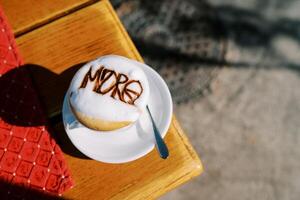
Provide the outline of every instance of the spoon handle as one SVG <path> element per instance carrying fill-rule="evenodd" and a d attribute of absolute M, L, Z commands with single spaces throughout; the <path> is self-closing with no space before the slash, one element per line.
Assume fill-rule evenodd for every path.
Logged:
<path fill-rule="evenodd" d="M 155 123 L 149 108 L 147 105 L 146 107 L 151 119 L 153 129 L 156 143 L 156 146 L 161 158 L 165 159 L 169 156 L 169 152 L 167 147 L 164 141 L 161 136 L 161 135 Z"/>

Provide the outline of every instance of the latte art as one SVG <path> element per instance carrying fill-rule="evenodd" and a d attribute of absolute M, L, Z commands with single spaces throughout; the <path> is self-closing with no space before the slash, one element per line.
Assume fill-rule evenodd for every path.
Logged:
<path fill-rule="evenodd" d="M 83 79 L 79 88 L 85 88 L 89 81 L 94 83 L 93 91 L 97 93 L 102 95 L 109 94 L 113 98 L 129 104 L 134 105 L 134 102 L 140 97 L 143 92 L 143 88 L 139 80 L 130 80 L 127 75 L 108 69 L 102 66 L 95 72 L 94 76 L 92 73 L 92 66 L 89 70 L 85 75 Z M 131 86 L 135 85 L 135 87 Z"/>
<path fill-rule="evenodd" d="M 145 109 L 148 102 L 149 94 L 150 91 L 146 75 L 141 68 L 142 63 L 123 57 L 114 55 L 107 55 L 87 63 L 77 71 L 73 78 L 68 91 L 69 95 L 69 101 L 70 107 L 74 115 L 79 122 L 88 128 L 103 131 L 109 131 L 125 127 L 137 121 Z"/>

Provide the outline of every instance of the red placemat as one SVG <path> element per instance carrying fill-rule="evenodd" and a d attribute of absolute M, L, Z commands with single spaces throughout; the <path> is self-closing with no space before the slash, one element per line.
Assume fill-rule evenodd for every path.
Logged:
<path fill-rule="evenodd" d="M 1 8 L 0 9 L 0 182 L 0 195 L 1 199 L 5 196 L 7 197 L 18 196 L 22 198 L 29 194 L 32 188 L 48 193 L 55 194 L 60 194 L 73 186 L 73 183 L 70 174 L 63 157 L 62 151 L 48 132 L 46 124 L 46 118 L 42 110 L 36 93 L 32 86 L 31 79 L 27 70 L 23 67 L 19 67 L 23 62 L 17 50 L 13 35 Z M 15 185 L 20 186 L 21 190 L 15 190 Z"/>

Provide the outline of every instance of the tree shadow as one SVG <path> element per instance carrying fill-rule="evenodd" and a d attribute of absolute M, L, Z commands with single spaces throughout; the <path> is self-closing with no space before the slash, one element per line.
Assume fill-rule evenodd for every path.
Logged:
<path fill-rule="evenodd" d="M 295 61 L 288 58 L 288 54 L 293 53 L 292 51 L 281 50 L 274 46 L 275 41 L 286 39 L 299 46 L 300 48 L 300 20 L 293 19 L 282 17 L 275 20 L 269 19 L 257 12 L 231 6 L 216 6 L 214 9 L 224 27 L 227 36 L 227 40 L 231 40 L 240 49 L 244 49 L 252 51 L 256 51 L 258 49 L 264 49 L 265 55 L 271 59 L 269 68 L 282 68 L 289 69 L 298 73 L 300 73 L 300 62 Z M 233 62 L 227 61 L 230 67 L 247 67 L 254 65 L 250 62 Z"/>
<path fill-rule="evenodd" d="M 288 59 L 289 52 L 280 51 L 274 47 L 273 43 L 275 39 L 286 38 L 300 46 L 300 20 L 293 19 L 282 17 L 275 20 L 269 19 L 257 12 L 232 6 L 225 5 L 221 6 L 212 6 L 209 1 L 189 1 L 191 5 L 198 11 L 191 17 L 187 17 L 188 11 L 181 13 L 176 11 L 176 17 L 172 22 L 168 24 L 163 21 L 154 20 L 157 14 L 157 19 L 162 17 L 164 13 L 159 13 L 157 8 L 163 4 L 162 1 L 155 4 L 150 3 L 144 3 L 140 5 L 141 9 L 149 21 L 146 27 L 144 23 L 138 28 L 132 25 L 128 27 L 130 33 L 141 54 L 149 57 L 154 60 L 173 59 L 183 61 L 187 63 L 199 62 L 200 67 L 212 67 L 216 68 L 225 65 L 229 67 L 236 67 L 243 68 L 252 67 L 256 63 L 243 58 L 239 61 L 227 60 L 221 55 L 226 55 L 228 50 L 226 44 L 228 40 L 232 41 L 238 49 L 255 52 L 262 49 L 271 61 L 269 68 L 279 68 L 290 69 L 300 74 L 300 62 Z M 197 40 L 190 40 L 189 34 L 199 35 L 198 39 L 207 38 L 213 41 L 219 41 L 219 43 L 224 43 L 225 48 L 223 53 L 221 48 L 216 54 L 210 57 L 200 51 L 197 53 L 192 53 L 188 50 L 180 50 L 180 47 L 173 42 L 169 45 L 170 38 L 181 44 L 182 36 L 179 40 L 177 35 L 185 33 L 182 45 L 197 45 Z M 153 25 L 153 35 L 158 35 L 150 38 L 144 37 L 145 34 L 135 34 L 136 30 L 147 30 Z M 209 24 L 209 26 L 203 28 L 203 24 Z M 166 30 L 166 35 L 160 30 Z M 173 23 L 177 23 L 174 29 Z M 215 45 L 210 48 L 218 48 Z M 158 25 L 159 29 L 155 30 Z M 263 53 L 262 57 L 266 56 Z"/>
<path fill-rule="evenodd" d="M 279 35 L 283 35 L 288 37 L 294 40 L 299 43 L 300 39 L 299 35 L 300 33 L 300 21 L 292 19 L 286 18 L 281 18 L 274 20 L 266 19 L 265 17 L 258 13 L 244 9 L 234 7 L 230 6 L 219 6 L 214 8 L 215 12 L 217 13 L 222 23 L 225 25 L 227 32 L 232 32 L 239 37 L 235 38 L 235 42 L 241 46 L 253 47 L 255 48 L 259 46 L 269 46 L 274 38 Z"/>

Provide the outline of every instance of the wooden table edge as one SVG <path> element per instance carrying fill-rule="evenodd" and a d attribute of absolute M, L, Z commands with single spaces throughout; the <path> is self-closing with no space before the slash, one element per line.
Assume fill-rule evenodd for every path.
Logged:
<path fill-rule="evenodd" d="M 129 34 L 128 33 L 122 24 L 122 21 L 121 23 L 120 19 L 117 14 L 114 10 L 114 9 L 109 0 L 102 0 L 109 10 L 111 14 L 117 23 L 116 24 L 117 26 L 120 30 L 126 40 L 126 41 L 130 47 L 131 50 L 134 54 L 136 58 L 136 60 L 141 61 L 139 62 L 144 62 L 143 58 L 141 56 L 137 50 L 133 42 L 130 38 Z"/>
<path fill-rule="evenodd" d="M 59 19 L 72 13 L 99 2 L 99 0 L 94 0 L 90 0 L 88 1 L 83 3 L 79 3 L 75 5 L 68 7 L 64 8 L 64 9 L 53 13 L 52 16 L 42 18 L 34 23 L 30 24 L 21 26 L 15 29 L 13 29 L 13 32 L 16 38 L 21 36 L 25 34 L 41 27 Z M 105 0 L 100 0 L 101 1 L 107 1 Z"/>
<path fill-rule="evenodd" d="M 176 131 L 176 133 L 184 145 L 186 149 L 192 158 L 192 161 L 193 159 L 195 165 L 194 170 L 191 170 L 176 179 L 175 178 L 172 182 L 165 186 L 165 190 L 158 190 L 152 192 L 157 194 L 154 196 L 158 197 L 163 195 L 172 190 L 177 188 L 177 187 L 186 183 L 190 180 L 200 175 L 204 172 L 204 169 L 201 161 L 199 157 L 193 148 L 190 144 L 190 142 L 187 136 L 185 135 L 176 118 L 175 115 L 173 115 L 171 124 L 173 125 Z M 151 199 L 151 197 L 148 198 Z"/>
<path fill-rule="evenodd" d="M 186 135 L 179 124 L 175 116 L 176 115 L 173 115 L 172 122 L 173 125 L 176 130 L 177 135 L 179 136 L 184 145 L 186 149 L 187 150 L 194 161 L 196 166 L 195 171 L 194 169 L 195 176 L 199 175 L 203 173 L 204 169 L 203 165 L 198 155 L 192 146 L 191 143 Z"/>

